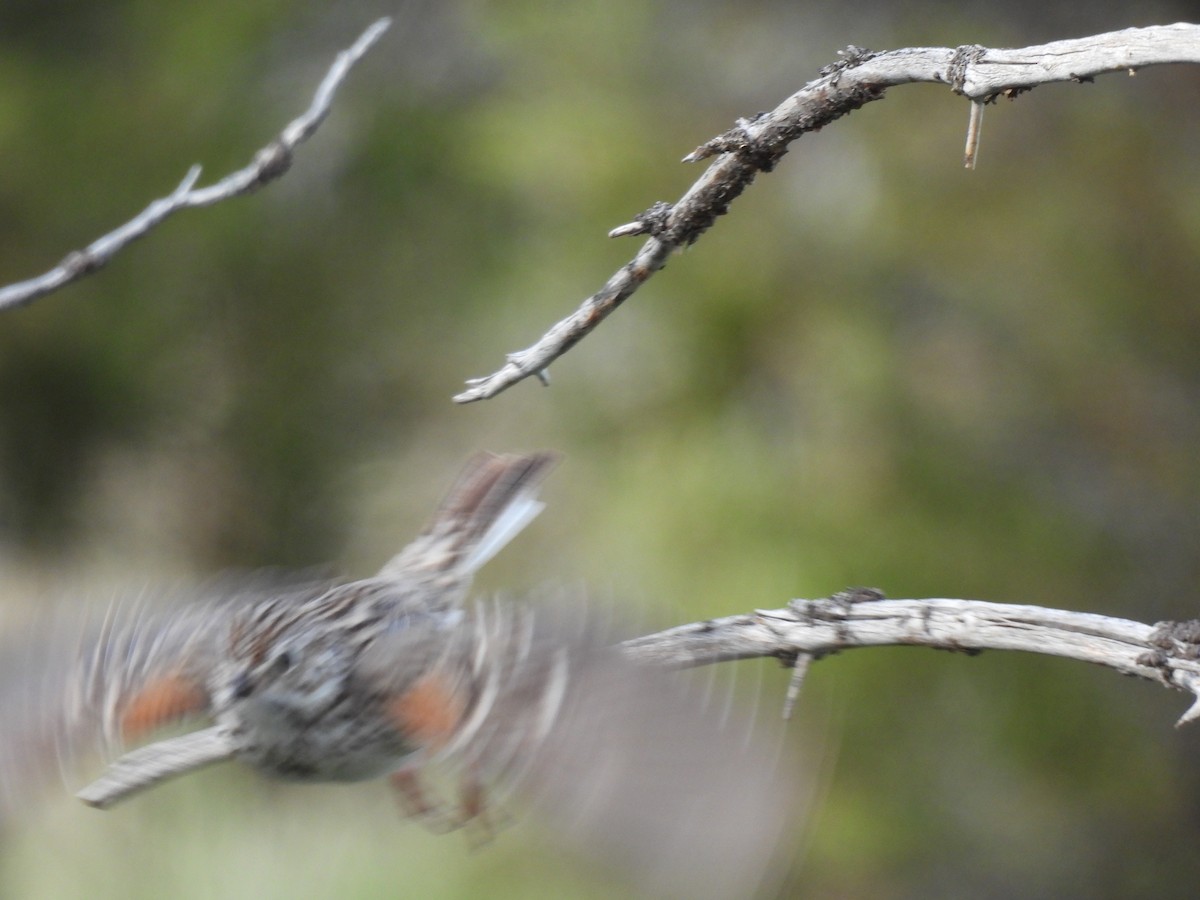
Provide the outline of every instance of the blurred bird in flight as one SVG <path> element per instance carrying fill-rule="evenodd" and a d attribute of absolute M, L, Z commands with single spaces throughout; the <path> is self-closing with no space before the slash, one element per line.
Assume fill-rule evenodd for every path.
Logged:
<path fill-rule="evenodd" d="M 296 781 L 356 781 L 387 777 L 408 812 L 439 828 L 472 823 L 486 830 L 493 793 L 518 794 L 563 840 L 620 869 L 641 892 L 693 898 L 751 896 L 767 881 L 800 801 L 795 773 L 776 765 L 776 745 L 679 684 L 675 674 L 637 664 L 615 648 L 612 623 L 580 600 L 533 603 L 467 600 L 472 575 L 543 509 L 535 494 L 556 460 L 551 453 L 478 456 L 472 459 L 421 533 L 373 577 L 349 583 L 284 584 L 264 578 L 183 603 L 116 605 L 92 628 L 59 621 L 0 656 L 0 824 L 9 827 L 51 774 L 97 755 L 117 758 L 78 796 L 93 807 L 107 807 L 169 778 L 224 760 L 236 759 L 272 777 Z M 427 791 L 421 776 L 430 764 L 452 772 L 459 786 L 450 809 Z M 206 726 L 147 744 L 159 730 L 195 722 Z"/>

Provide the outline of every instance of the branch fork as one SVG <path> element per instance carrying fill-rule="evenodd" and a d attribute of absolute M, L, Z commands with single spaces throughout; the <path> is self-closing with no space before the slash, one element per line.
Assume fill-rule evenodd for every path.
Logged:
<path fill-rule="evenodd" d="M 149 204 L 140 214 L 82 249 L 69 253 L 58 266 L 40 276 L 0 288 L 0 311 L 26 305 L 100 269 L 132 242 L 144 236 L 176 212 L 185 208 L 206 206 L 254 191 L 281 176 L 290 168 L 295 150 L 314 133 L 329 113 L 335 94 L 351 69 L 378 40 L 390 25 L 390 19 L 384 18 L 375 22 L 346 50 L 339 54 L 319 85 L 308 109 L 286 126 L 276 138 L 255 153 L 249 164 L 207 187 L 195 188 L 201 173 L 200 165 L 193 165 L 172 193 Z"/>
<path fill-rule="evenodd" d="M 787 607 L 680 626 L 626 642 L 623 648 L 641 660 L 683 668 L 736 659 L 774 657 L 796 667 L 847 650 L 871 646 L 920 646 L 975 655 L 985 650 L 1018 650 L 1089 662 L 1191 694 L 1194 702 L 1178 721 L 1179 726 L 1200 717 L 1200 620 L 1149 624 L 1093 614 L 1033 606 L 958 599 L 887 599 L 876 589 L 854 589 L 816 600 L 795 600 Z M 789 688 L 788 711 L 794 702 L 803 671 Z"/>
<path fill-rule="evenodd" d="M 1106 72 L 1130 72 L 1145 66 L 1172 63 L 1200 63 L 1200 25 L 1180 24 L 1126 30 L 1019 49 L 991 49 L 972 44 L 953 48 L 906 48 L 878 53 L 851 46 L 840 52 L 838 61 L 821 69 L 818 77 L 769 112 L 738 120 L 732 129 L 700 146 L 683 159 L 686 163 L 715 157 L 707 170 L 671 209 L 664 223 L 640 222 L 641 217 L 608 233 L 612 237 L 651 235 L 636 257 L 530 347 L 508 355 L 506 364 L 492 374 L 467 381 L 467 389 L 453 398 L 460 403 L 489 399 L 535 373 L 540 373 L 593 330 L 661 267 L 675 249 L 693 244 L 761 172 L 771 172 L 794 140 L 884 96 L 889 87 L 918 82 L 942 84 L 971 101 L 964 165 L 973 169 L 977 156 L 983 105 L 1002 97 L 1011 99 L 1036 86 L 1057 82 L 1085 83 Z"/>

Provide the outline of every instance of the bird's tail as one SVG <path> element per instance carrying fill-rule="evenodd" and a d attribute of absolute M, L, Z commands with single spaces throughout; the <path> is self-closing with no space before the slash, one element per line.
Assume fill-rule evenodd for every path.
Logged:
<path fill-rule="evenodd" d="M 557 460 L 556 454 L 542 452 L 525 455 L 500 455 L 481 453 L 474 456 L 420 534 L 385 565 L 378 575 L 382 578 L 427 577 L 450 574 L 468 578 L 522 530 L 544 507 L 536 498 L 537 489 Z"/>

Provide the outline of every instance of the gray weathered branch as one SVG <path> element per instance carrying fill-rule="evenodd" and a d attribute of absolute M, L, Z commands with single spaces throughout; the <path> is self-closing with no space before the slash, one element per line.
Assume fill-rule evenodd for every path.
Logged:
<path fill-rule="evenodd" d="M 699 147 L 683 161 L 718 158 L 676 204 L 659 203 L 630 223 L 610 231 L 612 237 L 646 234 L 650 236 L 634 258 L 614 274 L 603 287 L 527 349 L 509 354 L 505 365 L 491 375 L 467 381 L 468 388 L 453 399 L 462 403 L 490 398 L 533 374 L 544 379 L 547 367 L 587 335 L 666 263 L 671 253 L 696 241 L 761 172 L 769 172 L 786 152 L 791 142 L 883 96 L 887 87 L 918 82 L 943 84 L 973 101 L 989 103 L 1002 96 L 1010 98 L 1039 85 L 1062 81 L 1085 82 L 1100 74 L 1162 64 L 1200 62 L 1200 25 L 1179 24 L 1126 30 L 1020 49 L 988 49 L 974 44 L 955 48 L 908 48 L 876 53 L 851 46 L 841 53 L 841 61 L 824 68 L 819 76 L 770 112 L 737 122 L 733 129 Z M 973 139 L 978 139 L 978 111 L 975 107 Z M 968 163 L 974 163 L 974 144 L 968 146 Z"/>
<path fill-rule="evenodd" d="M 194 188 L 201 174 L 200 165 L 193 166 L 176 189 L 166 197 L 154 201 L 133 219 L 95 241 L 82 250 L 72 252 L 55 268 L 38 277 L 0 288 L 0 310 L 25 305 L 97 270 L 133 241 L 145 235 L 178 210 L 209 205 L 251 192 L 284 174 L 290 166 L 295 149 L 313 134 L 328 114 L 336 92 L 350 70 L 374 44 L 390 25 L 390 19 L 384 18 L 373 23 L 350 48 L 340 53 L 318 87 L 308 109 L 285 127 L 277 137 L 256 153 L 249 164 L 208 187 Z"/>
<path fill-rule="evenodd" d="M 984 650 L 1021 650 L 1093 663 L 1190 693 L 1195 701 L 1179 720 L 1179 725 L 1200 717 L 1200 621 L 1148 624 L 1093 614 L 1039 607 L 956 599 L 886 599 L 877 590 L 861 589 L 843 592 L 826 599 L 793 601 L 786 609 L 762 611 L 680 626 L 625 642 L 627 651 L 648 662 L 683 667 L 740 659 L 774 657 L 791 664 L 859 647 L 906 645 L 974 653 Z"/>

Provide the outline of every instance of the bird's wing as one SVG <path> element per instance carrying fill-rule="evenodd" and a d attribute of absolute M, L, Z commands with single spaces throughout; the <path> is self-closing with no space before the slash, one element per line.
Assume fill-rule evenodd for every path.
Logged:
<path fill-rule="evenodd" d="M 210 713 L 209 677 L 229 632 L 232 611 L 268 590 L 261 577 L 228 579 L 199 589 L 114 602 L 102 608 L 84 603 L 56 604 L 0 637 L 0 824 L 61 773 L 68 782 L 78 779 L 82 765 L 111 757 L 172 724 Z"/>
<path fill-rule="evenodd" d="M 709 898 L 752 895 L 773 870 L 777 846 L 804 803 L 797 770 L 778 764 L 780 745 L 735 711 L 707 702 L 700 691 L 686 689 L 677 674 L 635 663 L 612 645 L 611 617 L 572 603 L 529 605 L 495 602 L 476 606 L 430 662 L 425 640 L 413 640 L 430 664 L 415 678 L 401 643 L 396 644 L 394 698 L 387 706 L 397 728 L 463 772 L 464 816 L 485 815 L 480 792 L 499 790 L 531 809 L 552 834 L 623 871 L 638 889 L 655 895 Z M 387 644 L 376 647 L 368 676 L 378 688 L 388 689 Z"/>

